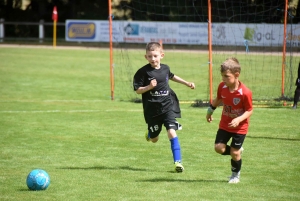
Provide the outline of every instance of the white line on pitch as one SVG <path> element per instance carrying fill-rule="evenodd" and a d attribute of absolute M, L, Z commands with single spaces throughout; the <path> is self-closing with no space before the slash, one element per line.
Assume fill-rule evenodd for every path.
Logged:
<path fill-rule="evenodd" d="M 39 111 L 0 111 L 0 113 L 91 113 L 96 112 L 123 112 L 121 111 L 128 112 L 140 112 L 143 110 L 43 110 Z"/>
<path fill-rule="evenodd" d="M 0 102 L 6 102 L 10 103 L 17 102 L 102 102 L 106 100 L 0 100 Z"/>

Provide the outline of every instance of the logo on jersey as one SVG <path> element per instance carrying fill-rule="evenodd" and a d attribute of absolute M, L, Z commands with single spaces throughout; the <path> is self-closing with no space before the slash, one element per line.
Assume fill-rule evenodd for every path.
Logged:
<path fill-rule="evenodd" d="M 153 96 L 168 96 L 169 95 L 169 91 L 155 91 L 154 94 L 151 90 L 150 93 L 150 95 Z"/>
<path fill-rule="evenodd" d="M 233 98 L 233 104 L 236 105 L 239 103 L 241 99 L 239 98 Z"/>

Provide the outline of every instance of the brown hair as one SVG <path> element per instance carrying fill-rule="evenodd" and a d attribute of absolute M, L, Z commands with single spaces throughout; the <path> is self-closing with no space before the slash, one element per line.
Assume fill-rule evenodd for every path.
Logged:
<path fill-rule="evenodd" d="M 156 50 L 161 51 L 162 51 L 162 45 L 161 47 L 160 43 L 156 42 L 149 42 L 146 46 L 146 51 L 158 51 Z"/>
<path fill-rule="evenodd" d="M 236 58 L 232 57 L 228 58 L 221 64 L 221 65 L 220 69 L 221 73 L 228 71 L 230 71 L 232 73 L 236 73 L 236 72 L 240 73 L 241 71 L 241 67 L 238 60 Z"/>

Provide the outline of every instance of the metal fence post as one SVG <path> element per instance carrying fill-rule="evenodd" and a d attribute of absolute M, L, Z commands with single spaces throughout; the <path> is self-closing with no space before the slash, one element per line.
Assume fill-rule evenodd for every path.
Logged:
<path fill-rule="evenodd" d="M 3 42 L 4 38 L 4 20 L 2 17 L 0 20 L 0 42 Z"/>
<path fill-rule="evenodd" d="M 42 43 L 43 43 L 44 37 L 44 20 L 40 20 L 39 23 L 39 42 Z"/>

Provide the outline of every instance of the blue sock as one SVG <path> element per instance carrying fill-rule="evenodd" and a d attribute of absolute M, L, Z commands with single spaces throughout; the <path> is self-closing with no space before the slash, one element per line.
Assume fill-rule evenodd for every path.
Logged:
<path fill-rule="evenodd" d="M 179 142 L 178 137 L 174 137 L 176 138 L 170 139 L 171 144 L 171 148 L 173 155 L 174 162 L 181 162 L 181 151 Z"/>

